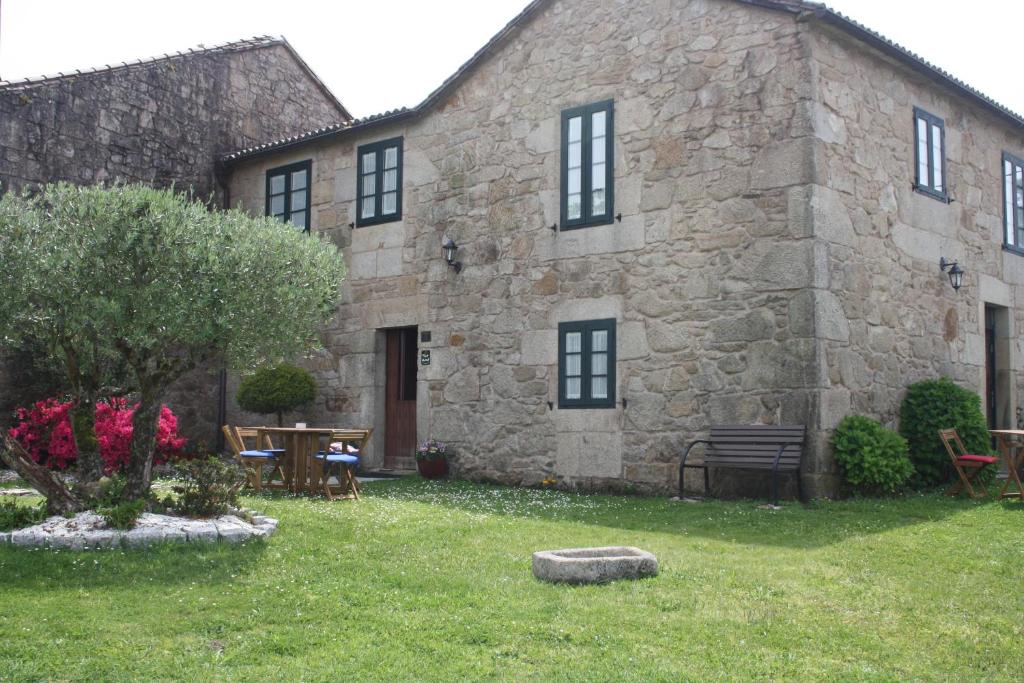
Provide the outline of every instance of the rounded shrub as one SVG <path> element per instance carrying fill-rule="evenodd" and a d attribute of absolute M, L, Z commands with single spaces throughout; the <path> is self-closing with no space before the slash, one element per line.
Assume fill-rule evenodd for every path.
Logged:
<path fill-rule="evenodd" d="M 955 428 L 969 453 L 984 454 L 990 451 L 988 431 L 979 395 L 959 386 L 947 377 L 938 379 L 921 381 L 910 386 L 901 406 L 900 415 L 900 433 L 908 442 L 910 457 L 915 469 L 914 484 L 921 486 L 934 486 L 950 480 L 954 474 L 947 452 L 938 434 L 940 429 Z"/>
<path fill-rule="evenodd" d="M 896 492 L 904 486 L 914 473 L 914 467 L 909 459 L 907 441 L 895 432 L 884 427 L 880 422 L 864 416 L 852 415 L 843 419 L 835 430 L 832 441 L 835 459 L 840 466 L 845 480 L 859 492 L 871 494 Z"/>
<path fill-rule="evenodd" d="M 278 427 L 283 425 L 283 413 L 290 411 L 312 402 L 316 394 L 315 380 L 309 372 L 293 365 L 283 364 L 275 367 L 263 368 L 242 379 L 236 398 L 238 404 L 242 409 L 260 414 L 276 414 L 278 419 Z"/>

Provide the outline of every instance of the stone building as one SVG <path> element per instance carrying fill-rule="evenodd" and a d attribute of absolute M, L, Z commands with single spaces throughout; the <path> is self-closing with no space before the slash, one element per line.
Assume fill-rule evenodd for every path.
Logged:
<path fill-rule="evenodd" d="M 0 81 L 0 193 L 58 180 L 87 184 L 124 180 L 187 190 L 219 207 L 225 199 L 216 169 L 218 158 L 234 149 L 333 123 L 351 121 L 349 113 L 283 38 L 262 37 L 91 70 L 12 82 Z M 170 399 L 187 434 L 210 443 L 217 437 L 218 381 L 205 370 L 183 380 Z M 0 369 L 0 402 L 5 418 L 13 404 L 40 397 L 23 395 L 11 382 L 11 374 Z"/>
<path fill-rule="evenodd" d="M 239 151 L 226 157 L 232 202 L 256 214 L 273 213 L 331 239 L 344 249 L 350 269 L 342 310 L 325 333 L 325 351 L 313 361 L 322 387 L 317 422 L 376 427 L 370 464 L 401 465 L 418 438 L 453 442 L 463 475 L 531 485 L 552 474 L 568 485 L 661 491 L 675 487 L 681 447 L 716 423 L 806 423 L 811 443 L 802 478 L 810 495 L 833 493 L 838 483 L 827 440 L 842 416 L 860 412 L 894 425 L 904 390 L 911 382 L 945 374 L 983 395 L 992 425 L 1012 425 L 1020 386 L 1024 218 L 1024 119 L 886 39 L 818 4 L 783 0 L 537 0 L 420 105 Z M 940 268 L 940 256 L 966 270 L 959 292 Z M 441 250 L 451 238 L 461 270 L 448 265 Z"/>

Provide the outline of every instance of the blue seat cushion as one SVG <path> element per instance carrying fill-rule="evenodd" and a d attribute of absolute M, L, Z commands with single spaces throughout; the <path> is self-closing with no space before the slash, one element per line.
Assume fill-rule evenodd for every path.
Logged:
<path fill-rule="evenodd" d="M 358 456 L 341 453 L 332 453 L 318 452 L 315 456 L 316 459 L 321 460 L 326 460 L 327 463 L 343 463 L 349 465 L 353 465 L 358 464 L 359 460 Z"/>
<path fill-rule="evenodd" d="M 259 449 L 275 456 L 277 456 L 286 453 L 286 449 L 282 448 L 267 448 L 265 449 Z"/>
<path fill-rule="evenodd" d="M 276 456 L 272 453 L 267 451 L 259 450 L 246 450 L 241 452 L 241 457 L 246 458 L 255 458 L 272 459 Z"/>

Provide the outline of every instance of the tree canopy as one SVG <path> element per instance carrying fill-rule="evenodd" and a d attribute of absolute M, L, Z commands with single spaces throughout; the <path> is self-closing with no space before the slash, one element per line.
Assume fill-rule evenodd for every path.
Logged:
<path fill-rule="evenodd" d="M 305 234 L 270 218 L 252 218 L 239 211 L 213 211 L 172 191 L 131 184 L 106 188 L 51 184 L 33 197 L 7 195 L 0 199 L 0 340 L 5 348 L 27 338 L 43 346 L 67 375 L 69 388 L 92 401 L 112 387 L 137 393 L 140 399 L 129 479 L 132 495 L 147 489 L 160 396 L 178 376 L 207 361 L 222 362 L 240 370 L 270 364 L 305 354 L 319 343 L 319 328 L 336 312 L 345 267 L 340 251 L 325 237 Z M 138 420 L 154 423 L 139 428 Z M 134 479 L 131 468 L 142 468 Z"/>

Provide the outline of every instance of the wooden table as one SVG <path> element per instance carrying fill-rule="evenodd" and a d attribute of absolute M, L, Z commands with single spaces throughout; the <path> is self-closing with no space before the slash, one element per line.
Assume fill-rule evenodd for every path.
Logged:
<path fill-rule="evenodd" d="M 281 445 L 286 450 L 284 468 L 287 488 L 294 493 L 315 493 L 321 472 L 321 466 L 314 456 L 320 449 L 321 440 L 329 441 L 334 428 L 297 428 L 257 427 L 257 443 L 265 443 L 265 436 L 270 436 L 272 441 Z"/>
<path fill-rule="evenodd" d="M 1020 478 L 1021 456 L 1024 449 L 1024 430 L 989 430 L 991 434 L 997 439 L 998 447 L 1008 472 L 1008 476 L 999 494 L 999 498 L 1016 498 L 1024 501 L 1024 487 Z M 1007 491 L 1011 483 L 1015 483 L 1016 491 Z"/>

